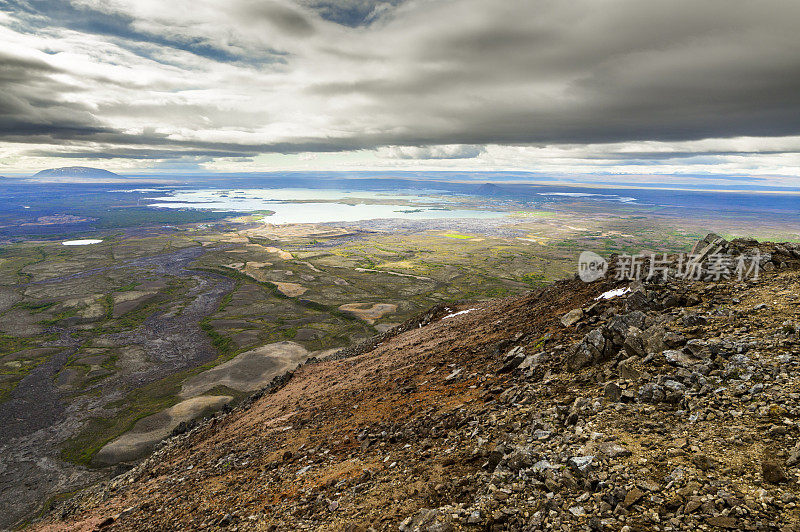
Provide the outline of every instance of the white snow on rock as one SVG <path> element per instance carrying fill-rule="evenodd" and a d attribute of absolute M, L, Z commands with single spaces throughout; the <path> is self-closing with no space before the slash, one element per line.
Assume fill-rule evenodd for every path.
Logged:
<path fill-rule="evenodd" d="M 460 315 L 466 314 L 470 312 L 478 309 L 474 308 L 470 308 L 472 309 L 469 309 L 457 312 L 445 316 L 441 319 L 446 319 L 454 317 Z"/>
<path fill-rule="evenodd" d="M 606 299 L 606 300 L 614 298 L 625 294 L 631 291 L 630 286 L 625 288 L 621 288 L 610 290 L 596 297 L 595 300 Z"/>

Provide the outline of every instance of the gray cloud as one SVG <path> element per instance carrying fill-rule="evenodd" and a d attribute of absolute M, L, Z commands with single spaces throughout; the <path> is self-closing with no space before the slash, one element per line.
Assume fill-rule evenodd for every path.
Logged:
<path fill-rule="evenodd" d="M 475 145 L 438 145 L 436 146 L 393 146 L 381 151 L 383 155 L 388 158 L 403 159 L 468 159 L 477 157 L 484 152 L 484 147 Z"/>
<path fill-rule="evenodd" d="M 347 26 L 356 27 L 370 24 L 384 16 L 389 15 L 395 6 L 402 4 L 405 0 L 304 0 L 303 3 L 310 8 L 318 12 L 324 19 Z"/>
<path fill-rule="evenodd" d="M 484 153 L 483 145 L 546 145 L 658 141 L 667 143 L 742 136 L 771 137 L 800 135 L 800 45 L 795 26 L 800 17 L 800 3 L 789 0 L 725 0 L 656 2 L 636 0 L 553 2 L 549 1 L 421 0 L 305 0 L 205 2 L 165 4 L 152 0 L 126 1 L 72 0 L 49 13 L 45 3 L 16 1 L 5 24 L 18 38 L 29 50 L 0 56 L 0 141 L 48 145 L 30 150 L 30 156 L 163 159 L 174 157 L 252 157 L 260 153 L 383 149 L 381 153 L 392 159 L 471 159 Z M 643 150 L 585 158 L 658 160 L 699 157 L 703 154 L 681 149 L 666 154 Z M 94 53 L 88 45 L 81 47 L 80 34 L 99 40 L 109 50 Z M 744 152 L 719 146 L 704 153 L 717 158 Z"/>
<path fill-rule="evenodd" d="M 306 37 L 314 33 L 315 29 L 311 20 L 297 9 L 276 2 L 256 0 L 251 2 L 238 6 L 242 22 L 246 24 L 260 25 L 266 23 L 294 36 Z"/>
<path fill-rule="evenodd" d="M 690 2 L 652 3 L 638 2 L 606 2 L 600 12 L 596 3 L 507 2 L 497 9 L 472 11 L 474 16 L 452 13 L 462 24 L 452 23 L 450 29 L 413 41 L 405 52 L 406 67 L 394 75 L 316 85 L 310 90 L 331 97 L 345 92 L 377 103 L 371 110 L 384 115 L 395 130 L 404 125 L 415 134 L 382 139 L 399 143 L 507 143 L 612 142 L 624 140 L 677 140 L 744 135 L 788 135 L 800 133 L 800 46 L 792 21 L 800 19 L 800 4 L 781 1 L 755 5 L 739 2 Z"/>
<path fill-rule="evenodd" d="M 55 139 L 87 137 L 107 131 L 92 114 L 87 107 L 77 103 L 63 100 L 63 96 L 77 91 L 77 88 L 54 79 L 53 75 L 62 74 L 62 70 L 40 60 L 13 55 L 0 51 L 0 138 L 43 135 Z"/>
<path fill-rule="evenodd" d="M 57 151 L 51 150 L 34 150 L 29 153 L 33 156 L 93 160 L 123 159 L 146 160 L 176 159 L 189 157 L 218 158 L 236 158 L 240 160 L 250 159 L 259 153 L 257 152 L 212 150 L 214 149 L 184 150 L 175 149 L 171 150 L 154 148 L 143 149 L 111 147 L 93 151 L 87 150 Z"/>

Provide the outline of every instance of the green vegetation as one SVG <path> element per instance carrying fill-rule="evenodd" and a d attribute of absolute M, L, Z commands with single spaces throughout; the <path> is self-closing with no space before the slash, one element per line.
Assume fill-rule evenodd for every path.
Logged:
<path fill-rule="evenodd" d="M 550 218 L 555 217 L 556 213 L 550 211 L 534 210 L 526 210 L 522 211 L 513 211 L 509 214 L 513 217 L 526 218 Z"/>
<path fill-rule="evenodd" d="M 545 275 L 541 273 L 526 273 L 522 275 L 522 281 L 531 286 L 532 287 L 537 287 L 541 286 L 547 282 L 547 279 Z"/>
<path fill-rule="evenodd" d="M 85 210 L 86 215 L 98 219 L 93 225 L 99 230 L 164 224 L 177 225 L 192 223 L 211 222 L 220 221 L 236 214 L 229 212 L 219 212 L 196 210 L 161 209 L 157 210 L 144 207 L 128 207 L 126 208 L 113 208 L 90 210 Z"/>
<path fill-rule="evenodd" d="M 212 344 L 217 350 L 223 354 L 228 354 L 234 350 L 234 345 L 231 338 L 228 336 L 218 333 L 210 323 L 207 317 L 200 324 L 201 329 L 210 337 Z"/>
<path fill-rule="evenodd" d="M 175 374 L 166 378 L 138 389 L 131 393 L 124 399 L 107 405 L 110 416 L 92 418 L 78 434 L 66 441 L 62 447 L 61 457 L 63 460 L 83 465 L 90 465 L 93 457 L 104 445 L 130 429 L 140 419 L 156 413 L 177 403 L 177 394 L 180 388 L 180 383 L 186 375 L 182 374 Z"/>
<path fill-rule="evenodd" d="M 147 236 L 133 237 L 126 233 L 106 234 L 102 245 L 68 248 L 57 243 L 16 244 L 0 248 L 0 311 L 7 325 L 0 324 L 0 401 L 6 399 L 18 382 L 53 352 L 36 353 L 34 349 L 64 333 L 81 344 L 54 382 L 67 402 L 81 396 L 101 397 L 114 391 L 125 397 L 96 411 L 83 428 L 63 445 L 62 458 L 88 466 L 99 449 L 131 428 L 139 420 L 178 403 L 182 381 L 249 350 L 275 342 L 292 341 L 312 352 L 343 347 L 375 334 L 438 303 L 495 298 L 519 294 L 573 273 L 578 252 L 589 249 L 605 255 L 643 250 L 684 251 L 705 229 L 677 228 L 642 217 L 624 215 L 595 221 L 592 217 L 537 210 L 517 212 L 518 226 L 495 235 L 468 229 L 411 233 L 362 233 L 338 240 L 300 232 L 295 236 L 226 232 L 225 213 L 128 208 L 118 209 L 92 205 L 98 227 L 109 228 L 140 224 L 176 224 L 192 221 L 221 220 L 219 227 L 199 226 L 148 230 Z M 116 344 L 117 338 L 136 333 L 154 316 L 181 315 L 195 300 L 200 276 L 209 279 L 208 273 L 230 279 L 234 286 L 209 314 L 197 318 L 188 325 L 202 329 L 217 355 L 212 361 L 183 370 L 132 390 L 125 387 L 128 368 L 151 363 L 133 346 Z M 204 251 L 188 271 L 167 273 L 144 262 L 133 268 L 126 263 L 202 244 Z M 206 393 L 244 397 L 248 394 L 219 385 Z M 265 213 L 253 213 L 241 221 L 252 222 Z M 15 359 L 25 349 L 31 353 Z"/>

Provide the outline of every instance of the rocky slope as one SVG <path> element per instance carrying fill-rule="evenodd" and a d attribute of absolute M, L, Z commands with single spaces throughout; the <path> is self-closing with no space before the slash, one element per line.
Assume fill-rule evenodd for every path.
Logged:
<path fill-rule="evenodd" d="M 697 253 L 754 251 L 756 244 L 762 251 L 762 270 L 759 280 L 638 282 L 565 280 L 523 297 L 451 308 L 438 307 L 374 340 L 328 360 L 302 366 L 238 408 L 177 435 L 138 467 L 61 505 L 33 527 L 46 530 L 156 530 L 181 529 L 278 530 L 715 530 L 796 530 L 800 527 L 798 418 L 800 414 L 800 246 L 739 241 L 730 243 L 711 237 L 697 245 Z M 609 300 L 597 297 L 617 287 L 631 290 Z"/>

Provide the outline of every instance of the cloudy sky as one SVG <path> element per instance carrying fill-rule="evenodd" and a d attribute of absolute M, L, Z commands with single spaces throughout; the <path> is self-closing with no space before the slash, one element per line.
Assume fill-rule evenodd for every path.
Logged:
<path fill-rule="evenodd" d="M 0 0 L 0 174 L 28 173 L 52 166 L 89 165 L 124 172 L 232 171 L 382 169 L 524 170 L 557 177 L 624 175 L 628 180 L 702 182 L 730 179 L 800 187 L 800 2 L 771 0 L 569 0 L 63 0 Z"/>

